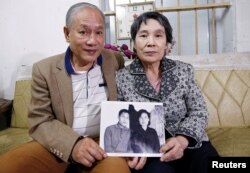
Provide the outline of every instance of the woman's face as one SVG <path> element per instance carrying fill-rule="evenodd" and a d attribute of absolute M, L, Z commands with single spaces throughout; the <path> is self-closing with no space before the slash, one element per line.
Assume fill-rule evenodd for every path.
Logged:
<path fill-rule="evenodd" d="M 140 117 L 139 118 L 139 123 L 142 124 L 140 125 L 144 127 L 148 126 L 149 122 L 149 118 L 147 114 L 146 113 L 142 113 Z"/>
<path fill-rule="evenodd" d="M 140 27 L 136 35 L 135 39 L 135 43 L 134 47 L 136 48 L 137 54 L 139 58 L 142 62 L 151 64 L 152 63 L 158 62 L 162 59 L 166 52 L 167 46 L 166 36 L 164 27 L 156 20 L 152 19 L 148 19 L 146 24 L 143 22 Z"/>

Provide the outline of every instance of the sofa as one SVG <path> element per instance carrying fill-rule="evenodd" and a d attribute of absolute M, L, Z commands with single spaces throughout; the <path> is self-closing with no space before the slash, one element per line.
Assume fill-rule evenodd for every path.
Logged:
<path fill-rule="evenodd" d="M 215 54 L 199 56 L 188 56 L 174 57 L 173 59 L 181 60 L 185 62 L 190 63 L 195 67 L 195 75 L 197 82 L 201 88 L 209 111 L 209 118 L 208 127 L 206 130 L 211 141 L 221 156 L 250 156 L 250 53 L 242 53 L 238 54 Z"/>
<path fill-rule="evenodd" d="M 28 105 L 30 101 L 31 93 L 30 94 L 31 78 L 31 67 L 29 66 L 22 66 L 18 68 L 17 73 L 15 85 L 14 98 L 12 102 L 11 111 L 5 110 L 10 113 L 10 115 L 2 114 L 1 116 L 6 116 L 5 120 L 7 121 L 7 122 L 3 124 L 7 126 L 2 127 L 0 133 L 0 155 L 22 144 L 32 140 L 28 133 L 28 126 L 27 119 L 28 109 Z M 10 120 L 9 122 L 8 118 L 10 116 Z M 2 107 L 2 109 L 6 108 L 7 107 Z"/>
<path fill-rule="evenodd" d="M 208 109 L 210 116 L 207 131 L 211 141 L 221 156 L 250 156 L 250 53 L 241 53 L 239 54 L 221 54 L 193 56 L 186 56 L 168 57 L 175 59 L 184 61 L 192 64 L 195 68 L 195 73 L 196 79 L 202 90 Z M 28 110 L 27 108 L 30 99 L 31 67 L 20 67 L 22 69 L 18 71 L 24 74 L 19 77 L 15 85 L 15 92 L 13 102 L 11 118 L 11 124 L 6 128 L 0 131 L 0 155 L 28 141 L 33 140 L 28 136 L 27 115 Z"/>

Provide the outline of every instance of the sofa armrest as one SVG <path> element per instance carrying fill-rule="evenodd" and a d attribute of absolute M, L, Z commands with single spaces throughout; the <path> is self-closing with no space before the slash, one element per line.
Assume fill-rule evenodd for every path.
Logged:
<path fill-rule="evenodd" d="M 12 100 L 2 99 L 0 99 L 0 130 L 3 130 L 9 127 L 10 127 L 11 118 L 11 114 L 13 102 Z"/>

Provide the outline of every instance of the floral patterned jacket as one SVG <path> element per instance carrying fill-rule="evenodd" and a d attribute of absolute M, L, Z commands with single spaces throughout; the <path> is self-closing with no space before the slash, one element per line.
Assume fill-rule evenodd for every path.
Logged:
<path fill-rule="evenodd" d="M 159 94 L 154 90 L 147 78 L 142 64 L 139 59 L 135 59 L 131 64 L 122 69 L 117 72 L 116 79 L 118 91 L 118 100 L 122 101 L 145 102 L 162 102 L 164 107 L 165 125 L 165 129 L 173 136 L 179 134 L 187 136 L 190 142 L 189 148 L 196 148 L 200 147 L 203 141 L 208 141 L 208 137 L 205 130 L 208 122 L 208 111 L 201 91 L 195 80 L 194 73 L 194 69 L 192 65 L 179 61 L 163 58 L 160 65 L 162 76 Z"/>

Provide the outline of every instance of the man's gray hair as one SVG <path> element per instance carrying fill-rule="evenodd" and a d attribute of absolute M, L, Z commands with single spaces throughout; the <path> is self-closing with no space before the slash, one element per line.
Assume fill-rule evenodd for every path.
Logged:
<path fill-rule="evenodd" d="M 103 19 L 104 25 L 105 27 L 105 16 L 103 12 L 96 6 L 92 4 L 84 2 L 80 2 L 82 3 L 78 3 L 71 6 L 68 11 L 66 15 L 66 25 L 69 29 L 70 27 L 71 26 L 74 15 L 82 9 L 85 8 L 91 8 L 97 10 L 99 12 Z"/>

